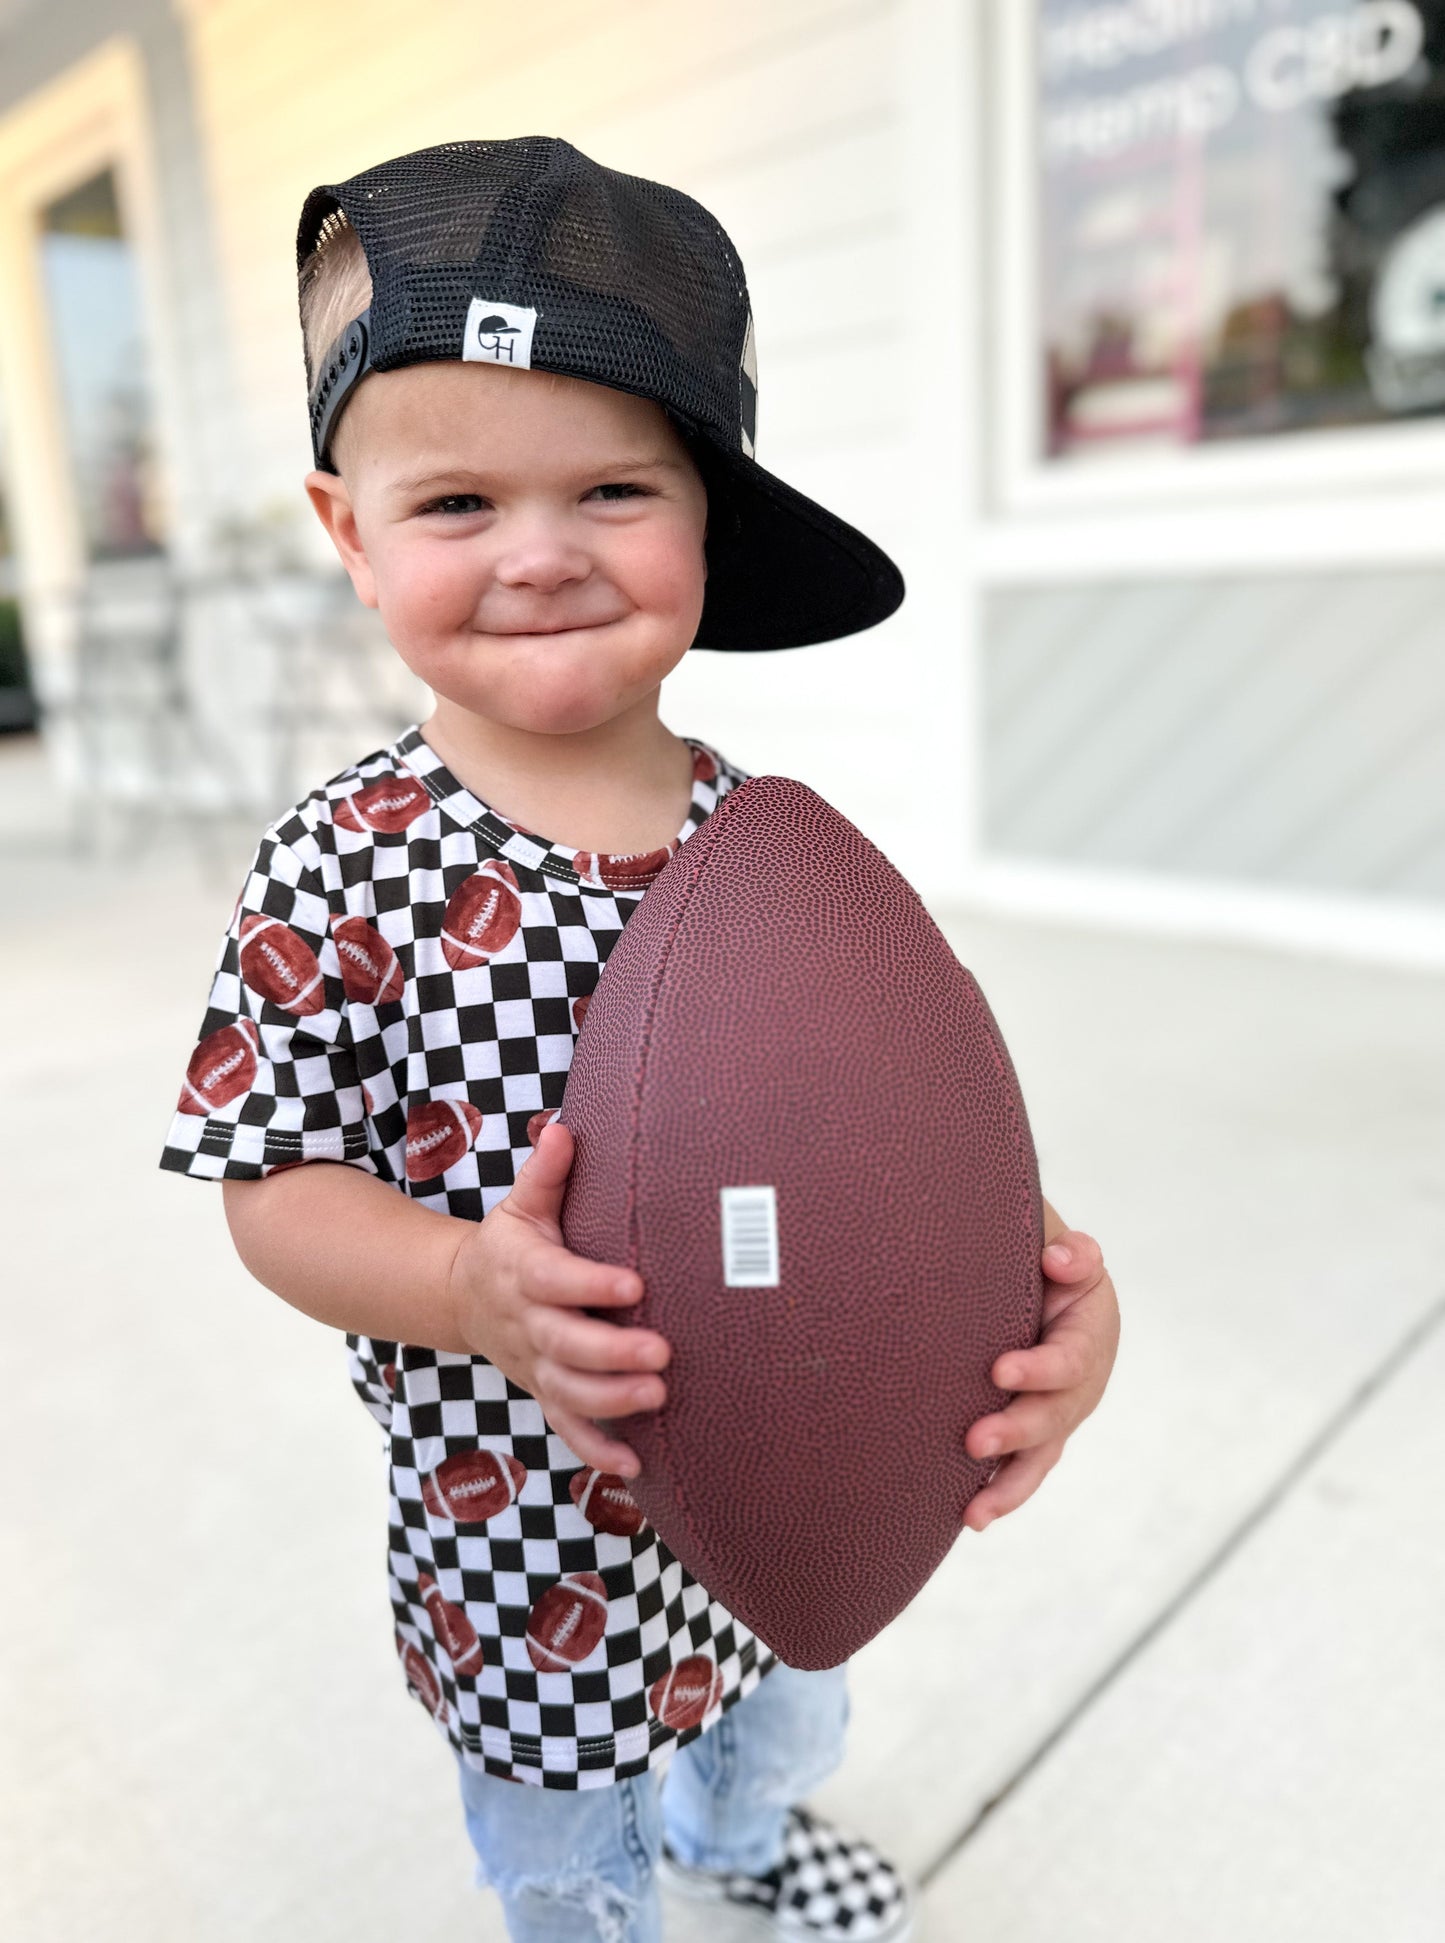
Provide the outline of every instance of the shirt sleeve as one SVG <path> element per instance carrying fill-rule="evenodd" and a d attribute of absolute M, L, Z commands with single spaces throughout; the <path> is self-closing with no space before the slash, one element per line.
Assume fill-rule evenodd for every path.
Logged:
<path fill-rule="evenodd" d="M 345 1161 L 377 1173 L 370 1150 L 365 1101 L 358 1073 L 319 859 L 309 832 L 303 837 L 316 854 L 308 857 L 272 829 L 261 839 L 221 947 L 197 1044 L 187 1064 L 160 1163 L 162 1168 L 206 1179 L 258 1179 L 283 1167 L 314 1160 Z"/>

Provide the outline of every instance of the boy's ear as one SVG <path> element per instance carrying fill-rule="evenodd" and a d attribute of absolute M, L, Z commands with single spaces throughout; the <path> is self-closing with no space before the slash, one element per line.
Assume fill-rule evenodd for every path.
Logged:
<path fill-rule="evenodd" d="M 349 490 L 340 475 L 314 469 L 304 478 L 304 487 L 317 515 L 328 534 L 363 604 L 374 609 L 379 605 L 374 578 L 357 527 Z"/>

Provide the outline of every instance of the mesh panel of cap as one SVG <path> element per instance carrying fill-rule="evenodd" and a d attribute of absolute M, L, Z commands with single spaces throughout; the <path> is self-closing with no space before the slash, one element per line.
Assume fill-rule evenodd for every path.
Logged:
<path fill-rule="evenodd" d="M 319 238 L 326 215 L 339 205 L 361 239 L 373 275 L 371 368 L 383 370 L 426 359 L 458 357 L 469 305 L 475 295 L 536 309 L 531 363 L 671 403 L 728 446 L 741 443 L 740 365 L 750 306 L 742 265 L 720 224 L 704 207 L 674 188 L 603 167 L 555 137 L 449 143 L 391 160 L 311 195 L 303 212 L 297 255 L 303 261 Z"/>

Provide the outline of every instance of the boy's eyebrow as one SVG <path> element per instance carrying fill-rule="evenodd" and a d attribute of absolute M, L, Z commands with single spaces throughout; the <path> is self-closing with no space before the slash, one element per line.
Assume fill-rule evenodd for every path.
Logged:
<path fill-rule="evenodd" d="M 682 471 L 680 463 L 669 458 L 632 456 L 612 459 L 579 470 L 577 478 L 606 479 L 625 473 L 662 470 Z M 410 475 L 392 483 L 391 490 L 400 495 L 408 495 L 439 484 L 461 480 L 484 480 L 487 475 L 483 468 L 459 465 L 437 471 Z"/>

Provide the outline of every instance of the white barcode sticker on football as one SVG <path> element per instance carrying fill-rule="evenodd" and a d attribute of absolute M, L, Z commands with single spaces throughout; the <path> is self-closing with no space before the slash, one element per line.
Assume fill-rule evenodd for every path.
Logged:
<path fill-rule="evenodd" d="M 733 1287 L 777 1287 L 780 1281 L 776 1192 L 772 1185 L 727 1187 L 721 1190 L 722 1232 L 725 1286 Z"/>

